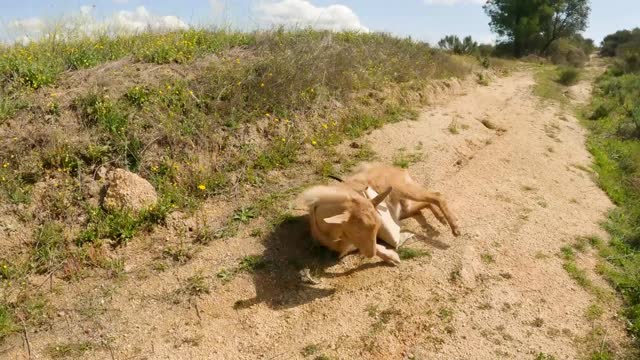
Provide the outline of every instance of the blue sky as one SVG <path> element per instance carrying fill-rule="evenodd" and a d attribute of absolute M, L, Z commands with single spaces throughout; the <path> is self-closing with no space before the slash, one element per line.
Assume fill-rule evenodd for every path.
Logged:
<path fill-rule="evenodd" d="M 283 24 L 312 25 L 321 28 L 343 28 L 389 32 L 431 42 L 435 42 L 445 34 L 471 35 L 481 41 L 489 41 L 494 38 L 488 26 L 488 19 L 482 9 L 483 0 L 343 0 L 196 0 L 171 1 L 150 0 L 0 0 L 0 38 L 4 40 L 15 39 L 23 35 L 33 38 L 41 35 L 49 22 L 73 16 L 82 16 L 89 22 L 106 26 L 117 24 L 121 27 L 136 29 L 147 25 L 157 28 L 178 28 L 194 25 L 227 25 L 245 29 Z M 619 29 L 640 26 L 640 0 L 592 0 L 592 14 L 586 36 L 594 38 L 598 42 L 606 35 Z"/>

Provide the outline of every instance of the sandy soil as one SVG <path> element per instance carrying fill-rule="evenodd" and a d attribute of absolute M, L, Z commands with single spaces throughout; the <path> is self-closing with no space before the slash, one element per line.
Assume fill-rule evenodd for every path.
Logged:
<path fill-rule="evenodd" d="M 588 320 L 584 313 L 598 298 L 569 277 L 558 254 L 561 247 L 575 243 L 577 237 L 603 233 L 598 224 L 613 205 L 586 170 L 592 161 L 584 143 L 585 132 L 569 111 L 532 96 L 533 75 L 525 70 L 493 81 L 489 86 L 458 87 L 457 93 L 425 110 L 417 121 L 405 121 L 376 130 L 362 141 L 369 143 L 383 161 L 390 162 L 400 154 L 420 154 L 421 160 L 409 166 L 413 177 L 444 194 L 460 223 L 464 235 L 456 239 L 428 213 L 426 227 L 410 219 L 405 226 L 420 235 L 405 246 L 429 251 L 432 256 L 406 260 L 397 268 L 353 255 L 338 263 L 328 256 L 309 256 L 308 234 L 303 220 L 284 223 L 262 243 L 246 235 L 215 242 L 198 252 L 190 263 L 160 272 L 151 270 L 152 265 L 127 261 L 127 277 L 119 282 L 70 283 L 57 289 L 77 293 L 77 297 L 59 299 L 57 319 L 51 329 L 29 335 L 33 358 L 46 358 L 51 345 L 89 341 L 100 345 L 85 353 L 82 358 L 149 359 L 299 359 L 303 358 L 360 359 L 533 359 L 541 352 L 564 360 L 584 357 L 585 340 L 596 326 L 605 330 L 597 340 L 617 350 L 627 344 L 622 320 L 615 316 L 620 302 L 613 296 L 605 302 L 601 320 Z M 248 254 L 264 255 L 269 264 L 253 273 L 240 273 L 225 283 L 216 274 L 237 264 L 237 259 Z M 210 294 L 190 298 L 177 291 L 188 277 L 199 272 L 212 286 Z M 578 255 L 578 261 L 596 285 L 610 291 L 594 271 L 597 259 L 589 252 Z M 25 344 L 18 339 L 4 350 L 7 358 L 27 358 Z M 304 284 L 297 270 L 308 265 L 320 284 Z M 157 245 L 153 236 L 135 250 L 142 252 Z M 581 84 L 578 93 L 582 94 L 589 84 Z M 209 209 L 224 214 L 224 207 Z"/>

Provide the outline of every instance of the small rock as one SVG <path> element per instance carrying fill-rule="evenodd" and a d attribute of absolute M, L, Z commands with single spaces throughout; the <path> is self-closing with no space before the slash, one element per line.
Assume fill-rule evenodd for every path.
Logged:
<path fill-rule="evenodd" d="M 115 169 L 107 174 L 107 189 L 102 204 L 105 209 L 109 211 L 120 210 L 126 210 L 139 211 L 147 209 L 151 207 L 157 203 L 158 199 L 157 193 L 150 183 L 138 175 L 122 169 Z"/>

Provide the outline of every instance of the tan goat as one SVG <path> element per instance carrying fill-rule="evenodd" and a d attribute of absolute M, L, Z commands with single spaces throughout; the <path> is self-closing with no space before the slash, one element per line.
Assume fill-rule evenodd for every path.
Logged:
<path fill-rule="evenodd" d="M 312 237 L 322 245 L 338 253 L 342 257 L 357 249 L 363 255 L 370 258 L 376 255 L 388 262 L 395 264 L 401 263 L 397 253 L 376 243 L 378 231 L 381 225 L 381 220 L 376 208 L 393 190 L 389 188 L 384 190 L 376 197 L 370 200 L 366 198 L 360 193 L 344 185 L 337 186 L 318 186 L 311 188 L 304 192 L 303 196 L 309 207 L 309 219 Z"/>
<path fill-rule="evenodd" d="M 431 192 L 411 178 L 407 170 L 378 163 L 364 163 L 356 170 L 354 174 L 344 179 L 344 185 L 356 191 L 363 191 L 367 186 L 378 192 L 393 188 L 386 201 L 388 208 L 392 216 L 397 222 L 401 220 L 419 215 L 422 209 L 429 208 L 440 222 L 451 227 L 452 234 L 459 237 L 460 233 L 456 219 L 451 212 L 441 194 L 436 192 Z"/>

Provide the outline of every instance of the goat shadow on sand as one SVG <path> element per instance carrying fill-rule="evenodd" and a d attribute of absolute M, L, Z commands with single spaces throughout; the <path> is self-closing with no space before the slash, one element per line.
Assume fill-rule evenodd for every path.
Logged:
<path fill-rule="evenodd" d="M 307 215 L 292 217 L 281 223 L 270 233 L 264 241 L 265 250 L 262 255 L 266 265 L 260 269 L 256 269 L 252 274 L 256 294 L 254 298 L 237 301 L 234 305 L 234 309 L 244 309 L 263 303 L 273 309 L 287 309 L 309 303 L 315 300 L 331 296 L 337 291 L 333 288 L 327 288 L 327 284 L 321 283 L 326 279 L 347 276 L 359 271 L 378 266 L 388 266 L 383 263 L 368 263 L 341 273 L 327 273 L 327 268 L 336 265 L 339 260 L 335 254 L 326 249 L 314 244 L 311 237 Z M 313 278 L 319 280 L 320 284 L 316 285 L 306 282 L 301 273 L 304 269 L 308 269 Z"/>
<path fill-rule="evenodd" d="M 239 300 L 233 305 L 236 310 L 246 309 L 258 304 L 263 303 L 273 309 L 281 310 L 295 307 L 331 296 L 337 291 L 333 288 L 328 288 L 323 280 L 351 275 L 357 272 L 380 266 L 392 266 L 383 262 L 367 263 L 340 273 L 326 271 L 339 262 L 338 256 L 327 249 L 314 244 L 311 237 L 307 215 L 289 218 L 277 225 L 266 238 L 263 242 L 265 249 L 262 255 L 265 265 L 252 273 L 256 296 L 249 299 Z M 435 239 L 440 233 L 425 221 L 420 221 L 427 235 L 417 235 L 417 239 L 439 249 L 447 249 L 448 245 Z M 304 269 L 308 269 L 313 278 L 321 282 L 316 285 L 308 282 L 301 273 Z"/>

